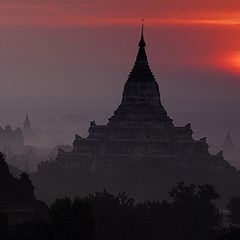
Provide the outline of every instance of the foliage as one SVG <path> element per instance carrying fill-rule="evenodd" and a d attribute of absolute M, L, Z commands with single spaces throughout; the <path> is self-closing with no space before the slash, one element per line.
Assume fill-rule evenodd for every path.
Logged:
<path fill-rule="evenodd" d="M 240 223 L 240 195 L 235 197 L 234 197 L 230 199 L 230 201 L 227 206 L 227 210 L 231 211 L 230 212 L 230 216 L 229 216 L 231 221 L 234 223 Z"/>
<path fill-rule="evenodd" d="M 192 184 L 187 186 L 183 183 L 179 183 L 176 187 L 171 190 L 169 194 L 171 201 L 149 201 L 141 203 L 137 203 L 123 192 L 118 194 L 112 194 L 105 191 L 91 194 L 82 199 L 76 198 L 72 200 L 68 198 L 58 199 L 50 206 L 49 218 L 42 222 L 31 222 L 9 228 L 8 234 L 9 240 L 36 240 L 40 239 L 49 240 L 73 240 L 77 239 L 86 240 L 128 240 L 136 239 L 140 240 L 155 239 L 169 240 L 173 239 L 196 240 L 212 240 L 220 226 L 220 214 L 212 201 L 219 197 L 214 188 L 208 185 L 197 186 Z"/>
<path fill-rule="evenodd" d="M 179 182 L 177 187 L 172 189 L 169 196 L 173 199 L 172 205 L 173 211 L 175 217 L 176 225 L 176 230 L 180 229 L 179 234 L 185 233 L 182 239 L 212 239 L 215 235 L 221 225 L 221 217 L 218 209 L 217 209 L 212 201 L 220 197 L 213 187 L 209 185 L 205 185 L 197 186 L 193 184 L 189 186 L 185 186 L 183 182 Z"/>
<path fill-rule="evenodd" d="M 97 192 L 86 197 L 86 201 L 87 201 L 92 205 L 96 222 L 96 239 L 129 239 L 130 237 L 134 237 L 132 230 L 134 223 L 133 215 L 135 210 L 134 201 L 132 198 L 128 198 L 124 192 L 117 194 L 118 195 L 110 194 L 105 190 L 102 192 Z"/>
<path fill-rule="evenodd" d="M 50 209 L 50 213 L 51 225 L 54 239 L 66 239 L 71 240 L 78 239 L 89 240 L 94 239 L 94 222 L 91 205 L 86 201 L 77 198 L 73 200 L 66 198 L 64 199 L 57 199 L 52 205 Z"/>
<path fill-rule="evenodd" d="M 7 235 L 8 226 L 8 222 L 7 218 L 4 213 L 0 213 L 0 239 L 2 240 L 6 239 Z"/>
<path fill-rule="evenodd" d="M 222 232 L 221 230 L 216 238 L 216 240 L 239 240 L 240 238 L 240 228 L 237 228 L 230 225 L 230 227 L 222 230 Z"/>
<path fill-rule="evenodd" d="M 9 228 L 8 240 L 51 240 L 53 239 L 52 236 L 50 227 L 48 223 L 43 221 L 31 221 L 33 222 L 28 222 L 21 224 L 19 224 Z"/>

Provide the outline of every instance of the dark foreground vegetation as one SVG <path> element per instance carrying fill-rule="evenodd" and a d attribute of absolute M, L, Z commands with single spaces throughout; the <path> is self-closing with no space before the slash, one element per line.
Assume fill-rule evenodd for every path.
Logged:
<path fill-rule="evenodd" d="M 237 227 L 222 228 L 222 216 L 213 201 L 220 197 L 213 187 L 209 185 L 186 185 L 181 182 L 174 188 L 169 193 L 170 200 L 152 201 L 140 203 L 136 203 L 132 198 L 127 197 L 125 193 L 120 193 L 116 195 L 111 194 L 106 191 L 91 194 L 82 199 L 76 198 L 72 200 L 68 198 L 62 199 L 57 199 L 49 208 L 49 217 L 44 220 L 37 220 L 13 226 L 8 225 L 7 217 L 3 214 L 0 215 L 0 240 L 6 240 L 88 240 L 144 240 L 156 239 L 171 240 L 179 239 L 190 240 L 207 240 L 215 239 L 219 240 L 232 239 L 240 239 L 240 231 Z M 239 221 L 239 215 L 240 198 L 236 198 L 230 202 L 228 207 L 231 213 L 231 216 L 236 223 Z"/>

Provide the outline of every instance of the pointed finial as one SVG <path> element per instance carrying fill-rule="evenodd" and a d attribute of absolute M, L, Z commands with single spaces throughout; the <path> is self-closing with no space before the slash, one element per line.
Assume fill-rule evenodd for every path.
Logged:
<path fill-rule="evenodd" d="M 141 34 L 141 38 L 139 43 L 139 47 L 144 47 L 142 48 L 146 47 L 146 43 L 144 39 L 144 19 L 142 19 L 142 23 Z"/>
<path fill-rule="evenodd" d="M 31 129 L 31 123 L 29 118 L 29 114 L 27 112 L 26 117 L 23 124 L 23 130 L 27 130 Z"/>

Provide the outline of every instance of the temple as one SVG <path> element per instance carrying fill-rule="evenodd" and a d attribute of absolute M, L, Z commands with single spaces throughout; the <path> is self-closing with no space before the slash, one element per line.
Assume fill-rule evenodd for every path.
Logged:
<path fill-rule="evenodd" d="M 181 165 L 185 167 L 193 165 L 221 170 L 230 165 L 224 160 L 222 151 L 215 155 L 211 155 L 208 150 L 208 145 L 205 138 L 198 140 L 194 140 L 192 136 L 193 132 L 189 123 L 181 127 L 174 126 L 173 121 L 168 115 L 161 102 L 159 87 L 157 82 L 150 68 L 147 55 L 145 50 L 146 46 L 144 36 L 143 25 L 142 27 L 141 37 L 138 46 L 139 47 L 134 66 L 131 71 L 125 84 L 121 103 L 112 116 L 106 125 L 97 125 L 94 120 L 90 124 L 88 137 L 84 138 L 78 135 L 76 135 L 71 152 L 65 152 L 60 149 L 56 160 L 59 164 L 66 166 L 79 165 L 94 170 L 108 168 L 121 168 L 131 165 L 146 164 L 154 166 L 167 162 L 177 166 Z"/>
<path fill-rule="evenodd" d="M 26 132 L 30 132 L 32 128 L 31 127 L 31 123 L 29 117 L 28 113 L 27 115 L 26 113 L 26 117 L 23 124 L 23 131 Z"/>
<path fill-rule="evenodd" d="M 5 151 L 3 152 L 10 151 L 18 151 L 22 149 L 24 145 L 24 139 L 22 130 L 20 128 L 16 128 L 14 131 L 10 125 L 8 125 L 4 128 L 1 128 L 1 125 L 0 128 L 0 151 Z"/>
<path fill-rule="evenodd" d="M 235 145 L 231 135 L 230 132 L 228 132 L 224 142 L 223 148 L 224 152 L 225 152 L 227 153 L 236 151 Z"/>

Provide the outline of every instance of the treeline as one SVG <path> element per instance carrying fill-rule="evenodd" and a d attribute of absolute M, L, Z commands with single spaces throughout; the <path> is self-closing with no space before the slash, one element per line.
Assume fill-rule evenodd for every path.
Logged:
<path fill-rule="evenodd" d="M 106 191 L 91 194 L 84 198 L 76 198 L 72 200 L 68 198 L 55 200 L 53 204 L 49 207 L 49 217 L 44 220 L 38 220 L 14 226 L 8 226 L 7 218 L 2 213 L 0 216 L 0 239 L 3 240 L 151 240 L 173 240 L 177 239 L 192 240 L 209 240 L 240 239 L 240 229 L 232 227 L 223 229 L 222 217 L 220 211 L 213 202 L 220 197 L 213 187 L 209 185 L 203 185 L 197 186 L 193 184 L 187 185 L 181 182 L 169 192 L 170 200 L 152 201 L 137 203 L 133 199 L 128 197 L 125 193 L 111 194 Z M 240 219 L 240 215 L 238 211 L 240 208 L 240 198 L 235 198 L 230 203 L 228 207 L 231 213 L 230 217 L 237 223 Z"/>

